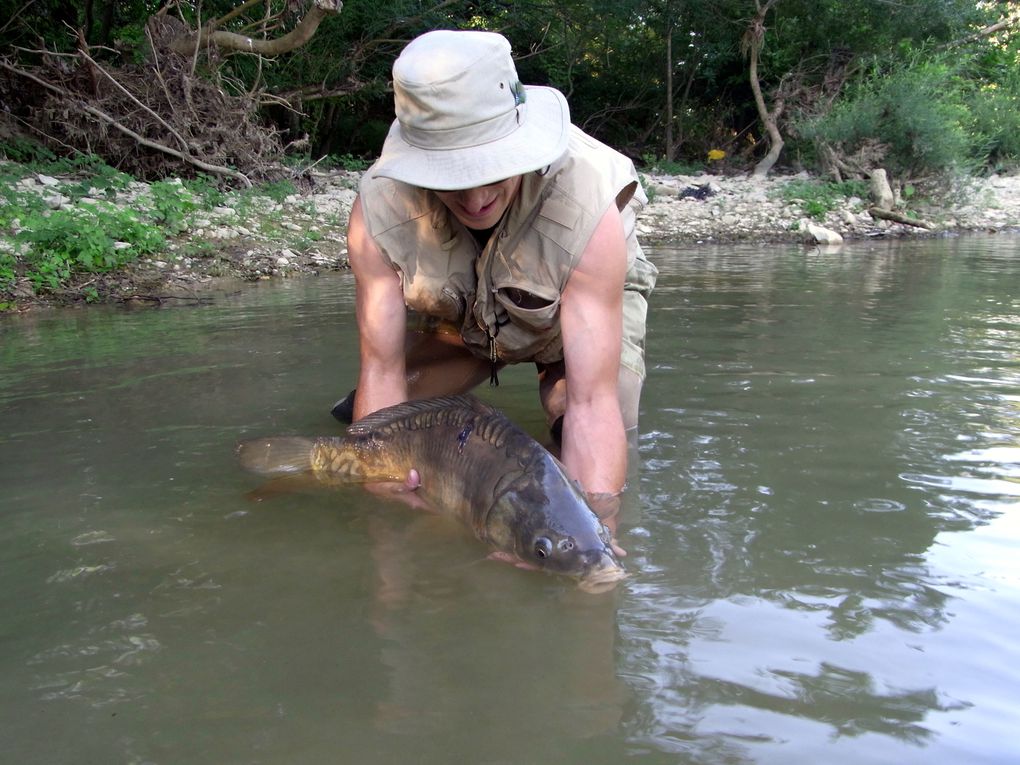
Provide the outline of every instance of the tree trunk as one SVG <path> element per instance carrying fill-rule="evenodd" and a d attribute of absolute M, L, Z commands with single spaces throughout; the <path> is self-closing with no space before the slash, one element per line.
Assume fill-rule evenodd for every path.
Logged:
<path fill-rule="evenodd" d="M 673 136 L 674 113 L 673 106 L 673 67 L 672 44 L 672 20 L 670 17 L 667 22 L 666 35 L 666 114 L 665 137 L 665 159 L 669 162 L 674 161 L 676 148 Z"/>
<path fill-rule="evenodd" d="M 307 13 L 290 32 L 283 36 L 272 40 L 257 40 L 239 34 L 217 30 L 209 32 L 209 27 L 215 27 L 216 21 L 212 22 L 201 30 L 183 36 L 173 41 L 170 46 L 173 51 L 184 56 L 192 56 L 199 50 L 210 47 L 215 47 L 226 50 L 255 53 L 267 56 L 277 56 L 305 45 L 314 35 L 323 19 L 327 16 L 339 13 L 343 5 L 342 0 L 314 0 L 314 3 Z"/>
<path fill-rule="evenodd" d="M 870 177 L 870 194 L 875 207 L 880 209 L 891 210 L 894 205 L 895 198 L 886 173 L 884 169 L 879 168 L 872 171 Z"/>
<path fill-rule="evenodd" d="M 754 168 L 752 177 L 759 178 L 765 177 L 777 161 L 784 145 L 784 140 L 778 126 L 778 120 L 783 108 L 783 101 L 777 101 L 773 110 L 769 111 L 763 96 L 758 75 L 758 67 L 760 52 L 764 43 L 765 27 L 764 23 L 767 13 L 778 0 L 768 0 L 763 6 L 760 0 L 756 0 L 756 13 L 744 35 L 742 46 L 749 59 L 749 79 L 759 117 L 768 136 L 770 147 L 768 153 Z"/>
<path fill-rule="evenodd" d="M 873 206 L 868 209 L 869 214 L 874 218 L 879 219 L 883 219 L 928 230 L 933 230 L 937 227 L 934 223 L 921 219 L 914 219 L 904 214 L 890 210 L 880 208 Z"/>

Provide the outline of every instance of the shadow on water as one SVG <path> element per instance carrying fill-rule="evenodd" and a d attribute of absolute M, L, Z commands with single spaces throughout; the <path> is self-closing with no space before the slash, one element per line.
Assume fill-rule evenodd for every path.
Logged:
<path fill-rule="evenodd" d="M 0 704 L 9 754 L 22 762 L 434 762 L 863 763 L 899 761 L 1006 763 L 1018 676 L 1008 635 L 1020 628 L 1016 546 L 1020 540 L 1020 298 L 1014 296 L 1020 243 L 1012 239 L 968 238 L 910 243 L 865 243 L 830 252 L 792 248 L 710 247 L 653 253 L 662 275 L 652 303 L 639 470 L 620 531 L 632 577 L 614 592 L 592 597 L 557 579 L 493 564 L 469 534 L 441 518 L 416 514 L 355 490 L 289 493 L 251 502 L 252 480 L 233 463 L 233 444 L 259 434 L 338 434 L 327 410 L 357 374 L 352 283 L 344 276 L 269 285 L 203 307 L 137 312 L 94 310 L 2 319 L 0 323 L 0 566 L 4 572 Z M 541 438 L 532 374 L 521 368 L 484 395 Z"/>

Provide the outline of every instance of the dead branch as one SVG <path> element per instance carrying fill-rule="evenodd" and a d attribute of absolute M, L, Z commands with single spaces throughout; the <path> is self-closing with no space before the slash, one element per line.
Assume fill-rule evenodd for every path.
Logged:
<path fill-rule="evenodd" d="M 914 219 L 895 211 L 880 208 L 873 206 L 868 208 L 869 214 L 874 218 L 888 220 L 894 222 L 921 228 L 928 230 L 932 230 L 937 227 L 934 223 L 921 219 Z"/>
<path fill-rule="evenodd" d="M 312 38 L 323 20 L 328 16 L 335 15 L 342 9 L 342 0 L 314 0 L 314 4 L 291 31 L 279 38 L 268 40 L 258 40 L 240 34 L 218 30 L 212 30 L 208 27 L 175 39 L 170 45 L 171 50 L 185 56 L 195 55 L 198 50 L 214 47 L 223 50 L 256 53 L 267 56 L 277 56 L 303 46 Z"/>
<path fill-rule="evenodd" d="M 175 138 L 179 141 L 183 149 L 188 150 L 190 149 L 186 140 L 169 124 L 157 113 L 140 101 L 122 85 L 108 72 L 93 59 L 88 54 L 84 49 L 80 49 L 79 54 L 88 64 L 91 71 L 97 71 L 103 75 L 118 89 L 122 92 L 134 103 L 149 114 L 171 134 Z"/>
<path fill-rule="evenodd" d="M 125 134 L 141 145 L 173 156 L 204 171 L 240 180 L 247 187 L 252 187 L 252 182 L 243 174 L 224 167 L 213 165 L 146 138 L 122 124 L 110 115 L 97 108 L 85 103 L 79 103 L 78 107 L 84 111 Z M 31 73 L 13 66 L 4 61 L 0 61 L 0 67 L 15 74 L 26 78 L 68 100 L 73 100 L 73 96 L 66 91 L 42 79 Z"/>
<path fill-rule="evenodd" d="M 961 46 L 977 40 L 997 34 L 998 32 L 1016 27 L 1020 28 L 1020 11 L 1014 11 L 1009 13 L 999 21 L 974 32 L 971 34 L 957 40 L 948 42 L 938 46 L 937 50 L 943 50 Z"/>

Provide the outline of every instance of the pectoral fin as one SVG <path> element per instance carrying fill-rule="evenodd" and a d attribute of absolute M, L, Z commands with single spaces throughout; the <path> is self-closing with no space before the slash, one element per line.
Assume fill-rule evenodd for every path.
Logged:
<path fill-rule="evenodd" d="M 236 449 L 241 464 L 244 469 L 265 476 L 282 476 L 311 472 L 314 442 L 311 438 L 281 436 L 269 438 L 255 439 L 243 442 Z"/>
<path fill-rule="evenodd" d="M 524 561 L 512 554 L 504 551 L 494 551 L 486 557 L 491 560 L 509 564 L 521 569 L 528 570 L 541 570 L 539 566 Z"/>

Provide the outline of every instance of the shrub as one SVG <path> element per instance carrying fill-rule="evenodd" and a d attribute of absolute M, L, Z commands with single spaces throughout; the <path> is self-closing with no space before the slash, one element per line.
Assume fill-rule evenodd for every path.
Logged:
<path fill-rule="evenodd" d="M 838 148 L 850 155 L 869 143 L 879 142 L 886 147 L 882 164 L 893 174 L 905 178 L 950 172 L 955 169 L 974 167 L 983 160 L 983 155 L 971 128 L 971 119 L 968 108 L 969 87 L 952 66 L 937 59 L 912 63 L 890 72 L 874 72 L 844 98 L 827 114 L 799 125 L 798 132 L 803 136 Z"/>
<path fill-rule="evenodd" d="M 827 213 L 833 210 L 850 197 L 866 197 L 868 193 L 868 186 L 866 182 L 852 180 L 839 183 L 809 180 L 795 180 L 785 183 L 778 193 L 785 202 L 798 204 L 807 216 L 818 219 L 823 219 Z"/>
<path fill-rule="evenodd" d="M 1005 165 L 1014 165 L 1020 162 L 1020 72 L 1013 68 L 998 82 L 987 84 L 974 93 L 970 101 L 973 118 L 973 127 L 978 140 L 987 154 L 989 164 L 994 168 Z"/>
<path fill-rule="evenodd" d="M 26 267 L 25 274 L 37 290 L 57 290 L 74 275 L 85 273 L 102 273 L 114 270 L 136 259 L 139 255 L 155 252 L 166 243 L 158 229 L 141 221 L 134 211 L 119 209 L 103 203 L 66 210 L 58 210 L 48 214 L 37 212 L 29 213 L 22 222 L 23 228 L 14 239 L 29 248 L 22 260 Z M 7 264 L 7 280 L 13 279 L 14 262 Z M 4 266 L 0 263 L 0 278 L 4 278 Z"/>

